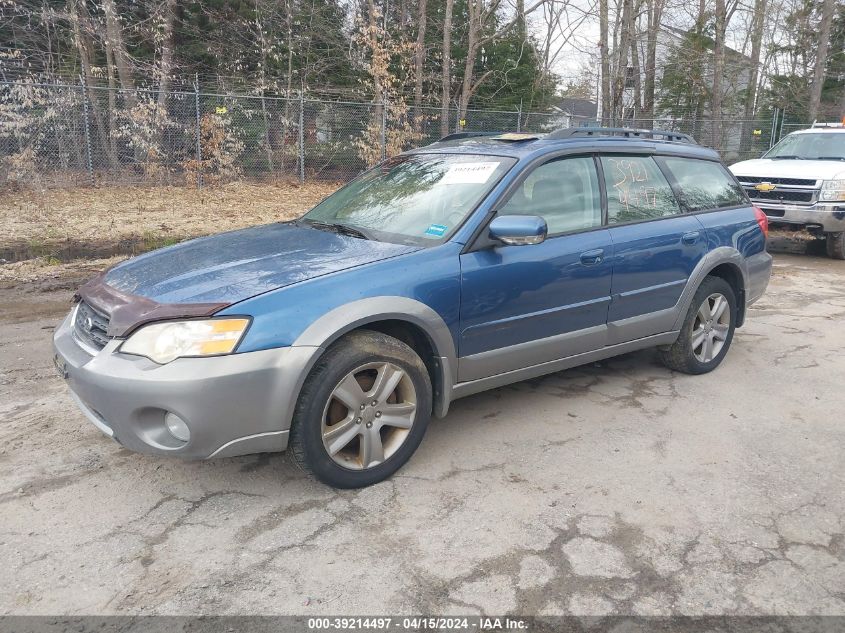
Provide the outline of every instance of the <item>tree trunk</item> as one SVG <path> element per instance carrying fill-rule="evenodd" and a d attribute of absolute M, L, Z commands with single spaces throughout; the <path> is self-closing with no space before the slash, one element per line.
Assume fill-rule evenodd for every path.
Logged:
<path fill-rule="evenodd" d="M 633 70 L 634 86 L 632 125 L 637 128 L 637 115 L 642 116 L 642 85 L 641 68 L 639 58 L 639 53 L 637 43 L 637 39 L 632 32 L 631 47 L 631 62 Z M 647 124 L 646 127 L 654 127 Z"/>
<path fill-rule="evenodd" d="M 176 0 L 166 0 L 164 7 L 165 15 L 165 21 L 162 45 L 162 50 L 159 73 L 159 91 L 157 105 L 160 112 L 166 110 L 166 94 L 170 88 L 172 69 L 172 65 L 175 43 L 173 40 L 173 34 L 176 17 L 177 5 Z"/>
<path fill-rule="evenodd" d="M 654 120 L 655 114 L 656 58 L 657 40 L 659 36 L 664 5 L 665 0 L 648 0 L 647 9 L 647 36 L 643 93 L 643 117 Z"/>
<path fill-rule="evenodd" d="M 83 96 L 88 101 L 98 133 L 101 144 L 112 168 L 117 166 L 117 158 L 111 150 L 111 145 L 109 139 L 109 132 L 105 127 L 99 103 L 91 89 L 91 85 L 93 81 L 91 58 L 91 53 L 93 45 L 87 36 L 82 32 L 80 14 L 80 8 L 76 0 L 68 0 L 68 11 L 74 38 L 79 56 L 86 92 Z"/>
<path fill-rule="evenodd" d="M 715 0 L 715 26 L 714 41 L 713 76 L 711 94 L 711 146 L 718 149 L 721 145 L 722 127 L 722 82 L 724 71 L 726 20 L 727 12 L 725 0 Z"/>
<path fill-rule="evenodd" d="M 633 13 L 632 0 L 623 0 L 619 42 L 617 53 L 616 71 L 613 82 L 611 108 L 613 122 L 621 121 L 624 117 L 624 92 L 627 76 L 628 54 L 631 43 L 632 36 Z"/>
<path fill-rule="evenodd" d="M 601 113 L 602 125 L 607 125 L 610 120 L 610 75 L 608 25 L 608 0 L 599 0 L 600 42 L 601 89 Z"/>
<path fill-rule="evenodd" d="M 751 27 L 751 52 L 749 62 L 749 70 L 748 85 L 745 97 L 744 112 L 741 136 L 740 150 L 744 153 L 750 150 L 753 137 L 753 131 L 756 122 L 752 120 L 756 111 L 757 88 L 763 36 L 768 0 L 755 0 L 753 9 Z"/>
<path fill-rule="evenodd" d="M 824 80 L 824 74 L 830 38 L 831 24 L 833 18 L 834 0 L 824 0 L 821 21 L 819 28 L 818 41 L 812 81 L 808 114 L 809 121 L 816 121 L 818 114 Z"/>
<path fill-rule="evenodd" d="M 453 0 L 446 0 L 443 27 L 442 70 L 441 83 L 442 87 L 441 100 L 441 135 L 444 136 L 449 133 L 449 125 L 450 121 L 449 112 L 451 93 L 451 41 L 452 19 L 453 8 L 454 4 Z"/>
<path fill-rule="evenodd" d="M 464 73 L 458 106 L 460 119 L 465 119 L 470 97 L 472 92 L 475 64 L 481 36 L 481 27 L 483 11 L 483 0 L 469 0 L 468 4 L 469 18 L 467 26 L 467 52 L 464 65 Z"/>
<path fill-rule="evenodd" d="M 374 58 L 380 54 L 379 49 L 380 43 L 377 36 L 378 28 L 377 14 L 374 0 L 367 0 L 369 21 L 368 28 L 368 34 L 371 54 Z M 381 122 L 384 103 L 384 93 L 381 74 L 377 71 L 372 73 L 376 107 L 374 109 L 374 121 Z"/>
<path fill-rule="evenodd" d="M 427 12 L 427 0 L 419 0 L 418 13 L 418 29 L 415 50 L 415 58 L 414 62 L 415 74 L 414 81 L 415 79 L 414 103 L 415 109 L 415 124 L 419 130 L 422 126 L 422 121 L 421 108 L 423 88 L 423 79 L 425 55 L 425 43 Z"/>
<path fill-rule="evenodd" d="M 107 41 L 113 52 L 121 87 L 126 93 L 126 102 L 130 108 L 135 106 L 137 102 L 131 70 L 129 64 L 129 58 L 123 43 L 121 26 L 117 16 L 114 0 L 102 0 L 102 7 L 105 14 Z"/>

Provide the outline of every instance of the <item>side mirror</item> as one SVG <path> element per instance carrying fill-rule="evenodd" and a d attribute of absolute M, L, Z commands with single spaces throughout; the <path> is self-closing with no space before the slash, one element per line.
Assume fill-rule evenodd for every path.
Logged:
<path fill-rule="evenodd" d="M 502 215 L 494 218 L 489 225 L 489 237 L 506 245 L 525 245 L 538 244 L 544 241 L 548 231 L 546 221 L 539 216 L 521 215 Z"/>

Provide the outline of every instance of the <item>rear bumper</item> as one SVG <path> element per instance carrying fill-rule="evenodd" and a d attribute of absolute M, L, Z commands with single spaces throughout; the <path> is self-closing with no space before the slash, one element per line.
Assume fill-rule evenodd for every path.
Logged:
<path fill-rule="evenodd" d="M 320 347 L 292 347 L 206 358 L 183 358 L 161 366 L 146 358 L 122 354 L 116 350 L 121 341 L 113 341 L 93 356 L 73 339 L 69 316 L 55 332 L 53 341 L 57 368 L 66 380 L 73 396 L 83 413 L 98 429 L 130 450 L 145 453 L 200 458 L 285 450 L 294 406 L 301 385 Z M 190 431 L 190 439 L 185 443 L 168 432 L 164 420 L 168 411 L 184 420 Z"/>
<path fill-rule="evenodd" d="M 745 258 L 746 284 L 746 305 L 750 305 L 759 299 L 764 293 L 767 288 L 771 275 L 773 260 L 772 256 L 768 252 L 764 251 Z"/>
<path fill-rule="evenodd" d="M 812 205 L 775 204 L 769 201 L 759 201 L 751 199 L 753 203 L 761 208 L 773 224 L 787 224 L 799 226 L 814 226 L 819 227 L 825 232 L 836 232 L 845 231 L 845 203 L 816 203 Z"/>

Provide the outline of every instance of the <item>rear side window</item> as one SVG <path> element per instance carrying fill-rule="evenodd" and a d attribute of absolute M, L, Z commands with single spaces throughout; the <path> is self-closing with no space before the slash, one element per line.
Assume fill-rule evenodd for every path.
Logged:
<path fill-rule="evenodd" d="M 720 163 L 709 161 L 686 158 L 666 157 L 662 159 L 676 180 L 684 203 L 690 211 L 701 211 L 742 205 L 747 203 L 743 190 L 728 173 Z"/>
<path fill-rule="evenodd" d="M 679 214 L 680 207 L 668 182 L 652 158 L 647 156 L 605 156 L 601 158 L 607 195 L 609 225 L 647 220 Z"/>

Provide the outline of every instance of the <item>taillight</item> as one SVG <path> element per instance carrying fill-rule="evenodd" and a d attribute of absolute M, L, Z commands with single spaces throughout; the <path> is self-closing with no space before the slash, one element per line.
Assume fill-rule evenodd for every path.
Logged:
<path fill-rule="evenodd" d="M 768 238 L 769 228 L 768 218 L 762 210 L 758 206 L 753 206 L 754 211 L 757 222 L 766 239 Z"/>

